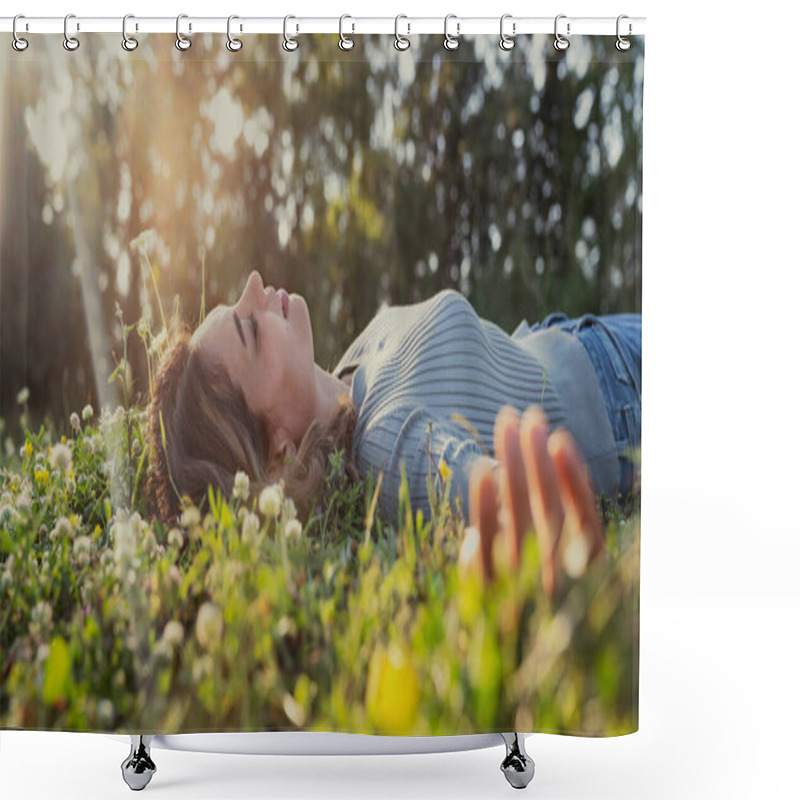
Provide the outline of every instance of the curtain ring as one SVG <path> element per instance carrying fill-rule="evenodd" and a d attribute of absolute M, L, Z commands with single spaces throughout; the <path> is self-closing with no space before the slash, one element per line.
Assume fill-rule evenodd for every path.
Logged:
<path fill-rule="evenodd" d="M 297 18 L 291 15 L 287 15 L 284 19 L 283 33 L 284 39 L 282 46 L 286 51 L 293 52 L 300 46 L 296 38 L 289 36 L 287 29 L 287 23 L 289 19 L 295 19 Z M 299 25 L 298 30 L 299 32 Z"/>
<path fill-rule="evenodd" d="M 77 17 L 75 14 L 69 14 L 65 16 L 64 27 L 64 38 L 63 47 L 70 52 L 77 50 L 80 45 L 79 39 L 69 36 L 67 31 L 69 19 Z M 79 24 L 76 23 L 77 27 L 79 31 Z"/>
<path fill-rule="evenodd" d="M 25 18 L 24 15 L 18 14 L 13 18 L 12 33 L 13 34 L 12 47 L 18 52 L 23 52 L 28 48 L 29 44 L 28 40 L 19 36 L 17 32 L 17 20 Z"/>
<path fill-rule="evenodd" d="M 182 35 L 180 29 L 180 25 L 181 19 L 188 18 L 188 14 L 179 14 L 176 20 L 176 40 L 175 45 L 178 50 L 185 51 L 191 48 L 192 40 Z M 191 32 L 191 23 L 189 28 Z"/>
<path fill-rule="evenodd" d="M 227 28 L 227 40 L 226 47 L 231 52 L 237 52 L 242 49 L 243 43 L 241 39 L 236 38 L 231 36 L 231 21 L 240 18 L 236 15 L 232 15 L 228 17 Z"/>
<path fill-rule="evenodd" d="M 622 19 L 630 19 L 625 15 L 620 15 L 617 19 L 617 24 L 616 29 L 617 37 L 616 48 L 620 51 L 627 51 L 631 46 L 631 41 L 620 34 L 620 24 Z M 632 32 L 632 26 L 629 22 L 629 36 Z"/>
<path fill-rule="evenodd" d="M 554 45 L 555 49 L 562 51 L 566 50 L 570 44 L 568 40 L 560 35 L 558 31 L 558 23 L 560 19 L 566 19 L 566 15 L 560 14 L 555 17 L 554 32 L 555 36 Z M 567 33 L 569 36 L 570 30 L 570 23 L 567 21 Z"/>
<path fill-rule="evenodd" d="M 138 41 L 136 38 L 128 36 L 127 31 L 127 20 L 135 17 L 131 14 L 128 14 L 123 17 L 122 30 L 122 43 L 121 45 L 124 50 L 131 52 L 137 49 L 138 45 Z"/>
<path fill-rule="evenodd" d="M 456 36 L 450 35 L 447 30 L 448 21 L 452 18 L 457 18 L 457 14 L 449 14 L 445 17 L 444 28 L 444 32 L 445 38 L 443 44 L 444 48 L 450 51 L 457 49 L 459 45 L 458 35 L 460 34 L 460 22 L 457 22 L 456 31 Z"/>
<path fill-rule="evenodd" d="M 339 28 L 339 33 L 340 37 L 339 44 L 340 49 L 344 51 L 350 51 L 354 46 L 354 40 L 348 37 L 345 37 L 343 33 L 343 22 L 345 18 L 353 19 L 349 14 L 345 14 L 340 17 Z M 352 28 L 352 32 L 355 33 L 355 26 L 353 22 Z"/>
<path fill-rule="evenodd" d="M 408 19 L 407 15 L 398 15 L 395 20 L 395 41 L 394 46 L 399 51 L 406 51 L 410 46 L 410 41 L 408 38 L 400 36 L 399 31 L 399 20 L 402 18 Z M 410 35 L 410 23 L 407 23 L 408 32 Z"/>
<path fill-rule="evenodd" d="M 505 14 L 501 17 L 500 24 L 500 48 L 506 51 L 512 50 L 515 45 L 516 25 L 515 21 L 512 24 L 512 35 L 510 36 L 504 33 L 503 29 L 503 25 L 506 18 L 511 18 L 512 14 Z"/>

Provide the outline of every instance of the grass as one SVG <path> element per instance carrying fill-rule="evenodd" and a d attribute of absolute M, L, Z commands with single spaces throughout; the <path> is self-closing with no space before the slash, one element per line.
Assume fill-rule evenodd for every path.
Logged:
<path fill-rule="evenodd" d="M 527 535 L 518 571 L 500 569 L 492 585 L 459 564 L 465 521 L 445 502 L 450 483 L 430 492 L 431 522 L 412 514 L 405 480 L 400 488 L 398 521 L 386 521 L 378 512 L 373 481 L 344 485 L 332 478 L 340 473 L 342 452 L 333 453 L 314 516 L 300 525 L 292 501 L 273 487 L 268 498 L 252 497 L 244 480 L 231 498 L 210 493 L 206 512 L 187 507 L 178 526 L 170 528 L 147 517 L 141 500 L 148 459 L 145 409 L 134 406 L 72 415 L 70 435 L 59 437 L 50 426 L 29 430 L 26 405 L 22 417 L 23 440 L 0 460 L 0 728 L 147 733 L 222 731 L 311 730 L 409 735 L 444 735 L 515 730 L 615 736 L 638 728 L 638 644 L 639 512 L 635 500 L 622 507 L 601 499 L 608 558 L 594 565 L 580 580 L 567 580 L 555 602 L 542 591 L 536 537 Z M 124 379 L 124 356 L 116 377 Z"/>

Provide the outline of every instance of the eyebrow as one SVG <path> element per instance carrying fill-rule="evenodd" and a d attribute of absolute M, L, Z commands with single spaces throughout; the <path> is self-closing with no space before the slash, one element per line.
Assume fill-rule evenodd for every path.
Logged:
<path fill-rule="evenodd" d="M 247 349 L 246 343 L 242 328 L 241 322 L 239 317 L 235 310 L 232 311 L 237 331 L 240 338 L 245 349 Z"/>

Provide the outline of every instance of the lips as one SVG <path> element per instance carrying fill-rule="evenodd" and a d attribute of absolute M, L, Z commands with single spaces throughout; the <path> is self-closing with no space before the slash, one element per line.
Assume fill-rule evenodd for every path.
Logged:
<path fill-rule="evenodd" d="M 278 293 L 282 306 L 283 314 L 285 319 L 288 319 L 289 311 L 289 306 L 290 302 L 289 297 L 285 290 L 281 289 Z"/>

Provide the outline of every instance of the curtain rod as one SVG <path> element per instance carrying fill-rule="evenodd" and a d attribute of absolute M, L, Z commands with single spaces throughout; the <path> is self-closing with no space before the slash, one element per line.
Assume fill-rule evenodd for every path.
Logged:
<path fill-rule="evenodd" d="M 235 17 L 230 29 L 232 34 L 283 34 L 285 24 L 290 35 L 316 33 L 347 34 L 395 34 L 396 30 L 402 36 L 418 34 L 444 34 L 446 29 L 450 36 L 477 34 L 500 34 L 501 17 L 459 17 L 455 14 L 445 17 L 355 17 L 348 15 L 341 17 L 302 17 L 291 15 L 287 17 Z M 503 19 L 503 30 L 506 36 L 554 33 L 557 21 L 560 35 L 617 35 L 618 18 L 554 16 L 550 17 L 515 17 L 506 14 Z M 63 17 L 18 17 L 16 29 L 17 34 L 65 34 L 65 21 L 70 36 L 88 33 L 123 33 L 123 17 L 85 17 L 70 14 L 68 21 Z M 177 17 L 144 17 L 128 16 L 125 26 L 128 37 L 138 33 L 177 33 Z M 183 36 L 199 33 L 228 33 L 228 17 L 204 17 L 180 15 L 180 31 Z M 645 34 L 645 17 L 628 17 L 623 15 L 620 32 L 624 36 Z M 0 32 L 13 32 L 14 17 L 0 17 Z"/>

